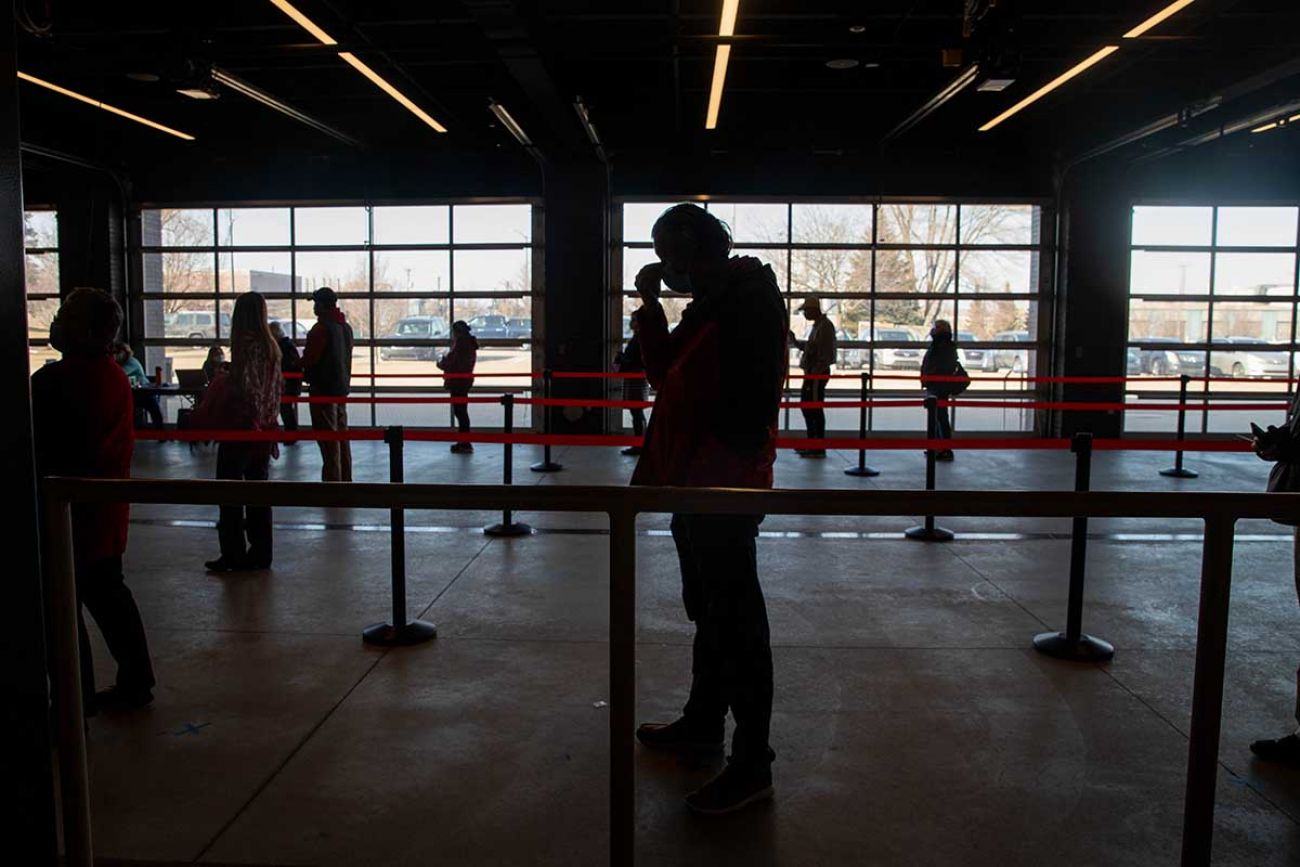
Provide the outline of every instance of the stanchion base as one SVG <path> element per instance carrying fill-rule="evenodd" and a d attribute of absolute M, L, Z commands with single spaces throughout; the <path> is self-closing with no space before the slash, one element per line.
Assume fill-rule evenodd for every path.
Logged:
<path fill-rule="evenodd" d="M 375 646 L 388 647 L 411 646 L 423 643 L 436 638 L 437 632 L 435 625 L 425 621 L 414 620 L 398 628 L 386 623 L 375 624 L 363 630 L 362 637 L 364 643 Z"/>
<path fill-rule="evenodd" d="M 541 461 L 530 466 L 531 471 L 542 473 L 559 471 L 563 469 L 563 465 L 557 462 L 551 461 Z"/>
<path fill-rule="evenodd" d="M 484 535 L 492 537 L 517 537 L 533 534 L 533 529 L 530 525 L 520 522 L 513 522 L 508 524 L 498 523 L 487 526 L 483 530 Z"/>
<path fill-rule="evenodd" d="M 1197 472 L 1184 468 L 1175 467 L 1159 471 L 1160 475 L 1165 477 L 1191 479 L 1200 477 Z"/>
<path fill-rule="evenodd" d="M 844 470 L 845 475 L 857 477 L 874 477 L 880 475 L 880 471 L 874 468 L 863 465 L 850 467 Z"/>
<path fill-rule="evenodd" d="M 1113 658 L 1115 651 L 1114 647 L 1107 641 L 1085 634 L 1076 641 L 1070 641 L 1064 633 L 1056 632 L 1048 632 L 1034 636 L 1033 643 L 1035 649 L 1054 658 L 1086 662 L 1094 662 L 1107 661 Z"/>
<path fill-rule="evenodd" d="M 954 532 L 940 527 L 928 528 L 924 526 L 918 526 L 905 531 L 904 535 L 908 540 L 927 542 L 951 542 L 954 538 Z"/>

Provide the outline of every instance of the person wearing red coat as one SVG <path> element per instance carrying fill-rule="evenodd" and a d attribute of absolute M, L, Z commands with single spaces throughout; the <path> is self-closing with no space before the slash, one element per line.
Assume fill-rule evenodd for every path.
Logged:
<path fill-rule="evenodd" d="M 39 478 L 52 475 L 118 479 L 130 478 L 134 443 L 133 400 L 128 378 L 111 354 L 123 317 L 119 305 L 103 291 L 81 288 L 69 294 L 51 324 L 50 343 L 63 357 L 33 373 L 31 384 L 36 467 Z M 117 665 L 115 685 L 96 694 L 89 636 L 79 610 L 79 625 L 83 702 L 88 716 L 100 709 L 130 709 L 150 704 L 155 683 L 144 627 L 136 603 L 123 575 L 122 558 L 127 546 L 129 507 L 125 502 L 103 505 L 76 505 L 72 514 L 75 579 L 79 601 L 94 618 Z"/>
<path fill-rule="evenodd" d="M 645 266 L 635 280 L 645 305 L 638 310 L 640 344 L 647 377 L 658 395 L 632 482 L 639 485 L 771 488 L 780 400 L 786 369 L 788 314 L 772 269 L 753 257 L 730 257 L 730 236 L 724 224 L 696 205 L 677 205 L 660 216 L 652 231 L 659 262 Z M 735 721 L 731 755 L 723 772 L 687 797 L 687 805 L 702 814 L 725 814 L 772 795 L 771 764 L 775 757 L 769 743 L 773 688 L 769 627 L 757 567 L 756 539 L 762 515 L 702 515 L 685 513 L 674 514 L 671 526 L 679 557 L 686 614 L 695 624 L 691 690 L 681 718 L 672 723 L 643 723 L 636 735 L 647 747 L 677 750 L 722 747 L 727 710 Z M 659 298 L 660 282 L 693 298 L 671 333 Z"/>

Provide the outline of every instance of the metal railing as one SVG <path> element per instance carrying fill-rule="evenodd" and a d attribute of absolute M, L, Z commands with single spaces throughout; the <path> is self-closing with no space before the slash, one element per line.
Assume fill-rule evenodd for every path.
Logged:
<path fill-rule="evenodd" d="M 527 487 L 340 483 L 53 479 L 44 480 L 48 546 L 47 578 L 66 864 L 81 867 L 92 865 L 90 804 L 80 677 L 71 515 L 72 503 L 114 503 L 369 508 L 373 509 L 498 510 L 605 512 L 609 518 L 610 641 L 610 861 L 618 865 L 632 865 L 634 849 L 634 739 L 636 607 L 636 522 L 638 514 L 688 511 L 692 513 L 869 516 L 941 514 L 966 517 L 1117 518 L 1201 519 L 1205 524 L 1181 859 L 1184 867 L 1210 864 L 1235 522 L 1242 518 L 1300 520 L 1300 494 L 1274 494 L 1154 492 L 760 490 L 561 486 Z"/>

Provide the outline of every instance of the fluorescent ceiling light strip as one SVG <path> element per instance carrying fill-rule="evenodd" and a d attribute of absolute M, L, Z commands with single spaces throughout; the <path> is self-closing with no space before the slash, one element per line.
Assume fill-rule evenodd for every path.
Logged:
<path fill-rule="evenodd" d="M 185 133 L 119 108 L 102 102 L 20 71 L 16 75 L 21 80 L 29 82 L 113 114 L 117 115 L 187 141 L 195 141 L 195 136 Z"/>
<path fill-rule="evenodd" d="M 304 124 L 350 145 L 360 146 L 358 141 L 309 115 L 285 103 L 263 90 L 217 67 L 211 67 L 211 76 L 214 81 Z"/>
<path fill-rule="evenodd" d="M 489 104 L 490 110 L 518 142 L 525 147 L 532 147 L 533 143 L 522 128 L 505 107 L 492 100 Z"/>
<path fill-rule="evenodd" d="M 982 132 L 989 131 L 1009 118 L 1118 50 L 1118 46 L 1110 45 L 1101 49 L 1086 59 L 1032 93 L 978 129 Z"/>
<path fill-rule="evenodd" d="M 1280 124 L 1276 121 L 1254 128 L 1250 131 L 1253 133 L 1262 133 L 1277 128 Z"/>
<path fill-rule="evenodd" d="M 716 50 L 715 63 L 705 125 L 706 129 L 712 130 L 716 128 L 729 57 L 731 49 L 731 45 L 719 45 Z"/>
<path fill-rule="evenodd" d="M 739 0 L 724 0 L 720 24 L 719 36 L 729 37 L 734 35 L 735 25 L 738 12 Z"/>
<path fill-rule="evenodd" d="M 1137 38 L 1158 25 L 1195 1 L 1193 0 L 1177 0 L 1123 35 L 1127 39 Z"/>
<path fill-rule="evenodd" d="M 338 45 L 337 41 L 305 15 L 286 0 L 270 0 L 273 4 L 323 44 L 329 46 Z"/>
<path fill-rule="evenodd" d="M 381 89 L 439 133 L 446 133 L 447 129 L 440 123 L 427 113 L 371 68 L 350 52 L 343 51 L 338 53 L 339 57 L 363 74 Z"/>

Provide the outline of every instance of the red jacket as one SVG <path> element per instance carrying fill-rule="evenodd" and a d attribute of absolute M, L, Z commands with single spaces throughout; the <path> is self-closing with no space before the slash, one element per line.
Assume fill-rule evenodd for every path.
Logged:
<path fill-rule="evenodd" d="M 788 315 L 772 269 L 751 256 L 731 259 L 726 286 L 688 305 L 678 326 L 670 334 L 661 304 L 641 308 L 639 340 L 647 378 L 657 393 L 643 451 L 631 481 L 639 485 L 705 486 L 771 488 L 780 398 L 787 365 Z"/>
<path fill-rule="evenodd" d="M 32 375 L 32 403 L 37 473 L 39 477 L 54 475 L 121 479 L 130 478 L 134 439 L 132 391 L 126 376 L 110 355 L 96 356 L 67 355 L 60 361 L 46 365 Z M 76 559 L 80 565 L 120 556 L 126 551 L 130 506 L 123 504 L 73 506 L 73 530 Z"/>

